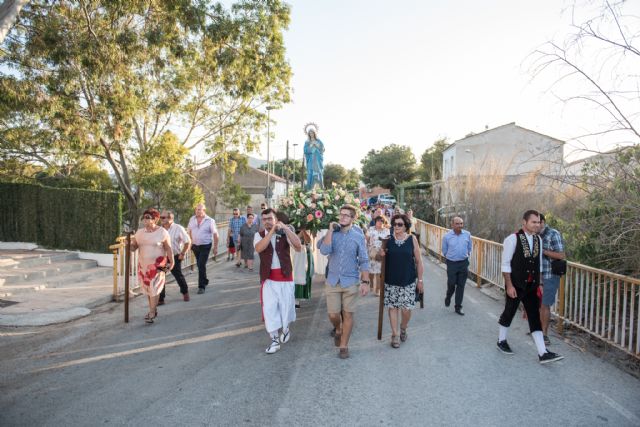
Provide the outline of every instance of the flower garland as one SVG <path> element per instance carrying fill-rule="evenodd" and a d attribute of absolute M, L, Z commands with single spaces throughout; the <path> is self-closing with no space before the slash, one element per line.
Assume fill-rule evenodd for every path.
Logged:
<path fill-rule="evenodd" d="M 319 231 L 323 229 L 328 229 L 330 223 L 338 221 L 340 207 L 346 204 L 352 205 L 357 209 L 354 224 L 358 225 L 365 228 L 368 222 L 366 218 L 360 210 L 360 200 L 345 190 L 333 184 L 332 188 L 307 190 L 297 188 L 290 192 L 289 196 L 282 199 L 278 208 L 278 211 L 285 213 L 289 218 L 292 225 L 297 229 L 305 229 L 315 235 Z"/>

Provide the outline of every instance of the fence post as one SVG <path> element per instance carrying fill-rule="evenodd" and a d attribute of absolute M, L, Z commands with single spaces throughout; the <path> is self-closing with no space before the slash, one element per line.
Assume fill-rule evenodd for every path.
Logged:
<path fill-rule="evenodd" d="M 558 312 L 558 318 L 559 320 L 557 326 L 557 332 L 562 335 L 564 331 L 564 326 L 565 304 L 565 284 L 566 274 L 561 276 L 559 289 Z"/>
<path fill-rule="evenodd" d="M 118 303 L 118 249 L 114 249 L 116 250 L 113 250 L 113 300 Z"/>
<path fill-rule="evenodd" d="M 476 280 L 476 284 L 477 288 L 481 288 L 482 278 L 482 273 L 483 251 L 483 243 L 482 241 L 478 241 L 476 246 L 477 252 L 478 250 L 477 257 Z"/>

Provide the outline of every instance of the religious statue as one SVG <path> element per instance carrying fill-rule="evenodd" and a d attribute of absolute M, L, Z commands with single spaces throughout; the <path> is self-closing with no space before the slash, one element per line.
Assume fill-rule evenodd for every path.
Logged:
<path fill-rule="evenodd" d="M 317 138 L 318 126 L 314 123 L 309 123 L 305 126 L 304 131 L 308 138 L 304 145 L 304 151 L 305 163 L 307 174 L 305 189 L 310 190 L 316 187 L 324 188 L 323 180 L 324 170 L 323 160 L 324 146 L 321 140 Z"/>

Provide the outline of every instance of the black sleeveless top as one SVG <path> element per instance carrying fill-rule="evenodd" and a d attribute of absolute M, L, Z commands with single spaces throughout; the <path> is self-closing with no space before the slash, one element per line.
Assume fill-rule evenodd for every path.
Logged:
<path fill-rule="evenodd" d="M 385 283 L 390 285 L 401 286 L 406 286 L 415 282 L 417 278 L 414 256 L 413 236 L 409 233 L 407 239 L 399 246 L 392 235 L 387 242 L 387 249 L 385 265 Z"/>

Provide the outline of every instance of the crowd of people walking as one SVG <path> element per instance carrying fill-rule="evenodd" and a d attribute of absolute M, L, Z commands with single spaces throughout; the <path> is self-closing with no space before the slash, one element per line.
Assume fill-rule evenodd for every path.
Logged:
<path fill-rule="evenodd" d="M 329 320 L 333 327 L 332 337 L 341 359 L 350 358 L 349 342 L 353 329 L 358 299 L 370 293 L 380 297 L 388 313 L 391 330 L 390 346 L 397 349 L 409 338 L 408 329 L 412 311 L 424 293 L 424 269 L 419 241 L 412 212 L 380 207 L 368 212 L 369 228 L 362 228 L 354 224 L 359 209 L 347 204 L 340 208 L 337 221 L 331 222 L 325 235 L 318 237 L 313 248 L 314 237 L 305 230 L 295 230 L 281 213 L 263 204 L 257 216 L 249 205 L 244 216 L 237 207 L 229 221 L 227 246 L 238 266 L 253 272 L 255 257 L 259 258 L 260 299 L 264 324 L 270 340 L 266 353 L 273 354 L 291 339 L 291 327 L 301 300 L 311 299 L 311 287 L 314 271 L 314 250 L 327 257 L 324 292 Z M 547 334 L 551 307 L 555 302 L 561 276 L 566 268 L 564 249 L 560 233 L 546 224 L 544 215 L 534 210 L 527 210 L 522 217 L 522 227 L 504 240 L 501 268 L 505 284 L 505 307 L 499 319 L 497 349 L 510 356 L 514 353 L 507 340 L 508 331 L 519 306 L 523 305 L 530 331 L 541 364 L 564 358 L 546 348 L 551 344 Z M 219 237 L 215 220 L 207 215 L 205 206 L 199 203 L 186 229 L 175 223 L 173 212 L 148 209 L 143 213 L 143 227 L 135 233 L 130 249 L 138 251 L 138 275 L 143 293 L 148 297 L 149 311 L 143 319 L 152 324 L 158 316 L 157 307 L 165 301 L 165 273 L 171 271 L 185 302 L 190 300 L 187 284 L 180 265 L 191 249 L 198 271 L 198 294 L 204 293 L 209 282 L 205 268 L 211 252 L 217 255 Z M 453 297 L 455 313 L 464 317 L 463 305 L 464 293 L 473 247 L 472 235 L 464 229 L 464 220 L 458 216 L 451 219 L 451 229 L 442 238 L 442 249 L 447 271 L 447 285 L 444 297 L 444 306 L 449 307 Z"/>

